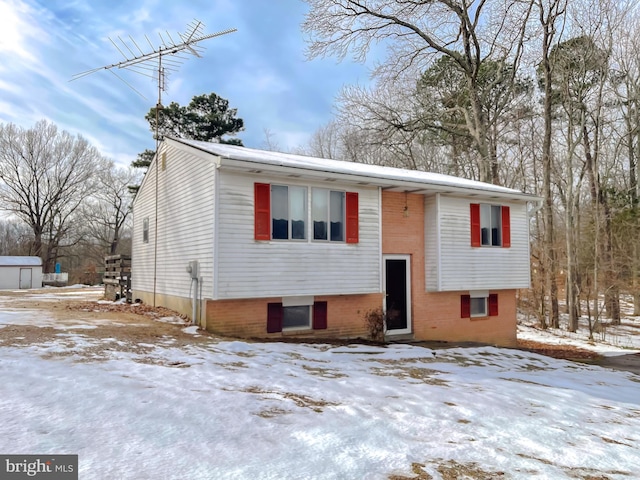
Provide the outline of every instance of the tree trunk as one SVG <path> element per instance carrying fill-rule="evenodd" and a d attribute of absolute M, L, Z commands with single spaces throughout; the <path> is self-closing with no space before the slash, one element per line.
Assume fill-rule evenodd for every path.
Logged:
<path fill-rule="evenodd" d="M 621 319 L 618 278 L 617 269 L 615 263 L 615 256 L 613 253 L 613 236 L 611 216 L 611 210 L 606 196 L 600 191 L 600 202 L 603 208 L 605 217 L 605 233 L 603 237 L 604 244 L 603 251 L 605 266 L 605 304 L 608 315 L 611 319 L 613 325 L 620 325 Z"/>
<path fill-rule="evenodd" d="M 628 151 L 629 161 L 629 169 L 630 189 L 632 200 L 635 236 L 636 239 L 640 234 L 639 196 L 638 174 L 640 151 L 640 108 L 637 97 L 632 103 L 634 112 L 627 115 L 633 118 L 635 127 L 628 122 L 629 140 L 629 147 Z M 634 303 L 633 316 L 640 316 L 640 249 L 637 241 L 633 243 L 632 287 Z"/>
<path fill-rule="evenodd" d="M 554 240 L 553 201 L 551 189 L 551 181 L 552 161 L 551 150 L 552 128 L 552 86 L 551 63 L 549 58 L 554 26 L 548 23 L 543 23 L 544 30 L 543 43 L 543 58 L 542 63 L 544 79 L 544 132 L 542 158 L 543 179 L 544 215 L 545 223 L 544 246 L 545 271 L 546 275 L 545 282 L 547 286 L 550 306 L 550 314 L 549 323 L 554 329 L 559 327 L 558 293 L 557 288 L 557 263 Z"/>
<path fill-rule="evenodd" d="M 113 225 L 114 230 L 113 231 L 113 235 L 111 239 L 109 250 L 109 255 L 116 255 L 118 247 L 120 238 L 120 228 L 121 224 L 120 219 L 116 217 L 115 221 Z"/>
<path fill-rule="evenodd" d="M 607 198 L 600 185 L 600 180 L 591 150 L 591 146 L 587 129 L 583 122 L 582 130 L 585 153 L 586 167 L 589 179 L 592 202 L 594 209 L 595 215 L 599 215 L 601 207 L 604 215 L 604 233 L 601 237 L 602 244 L 601 247 L 602 258 L 604 266 L 604 284 L 605 306 L 608 315 L 611 319 L 614 325 L 620 325 L 620 314 L 619 287 L 617 283 L 617 274 L 613 252 L 613 236 L 611 216 L 611 209 Z M 596 257 L 595 261 L 600 260 Z M 596 290 L 596 297 L 598 293 Z"/>
<path fill-rule="evenodd" d="M 566 224 L 566 248 L 567 262 L 566 285 L 567 312 L 569 317 L 568 324 L 568 330 L 572 332 L 576 332 L 578 328 L 577 295 L 576 280 L 576 263 L 575 256 L 576 248 L 575 231 L 573 227 L 575 225 L 574 210 L 573 173 L 572 163 L 569 159 L 567 177 L 569 180 L 567 194 L 565 222 Z M 571 154 L 568 158 L 571 159 Z"/>
<path fill-rule="evenodd" d="M 634 260 L 633 273 L 633 295 L 634 303 L 633 316 L 640 316 L 640 249 L 638 246 L 638 242 L 634 242 L 633 251 Z M 640 231 L 636 224 L 636 232 Z"/>

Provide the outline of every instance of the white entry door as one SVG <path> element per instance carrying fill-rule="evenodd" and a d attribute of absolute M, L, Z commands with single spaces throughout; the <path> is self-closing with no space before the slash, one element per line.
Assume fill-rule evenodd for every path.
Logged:
<path fill-rule="evenodd" d="M 386 314 L 386 327 L 388 335 L 399 334 L 406 334 L 411 333 L 412 329 L 411 322 L 411 288 L 410 255 L 383 255 L 384 275 L 384 288 L 385 292 L 384 307 Z"/>
<path fill-rule="evenodd" d="M 21 289 L 28 289 L 32 288 L 32 268 L 20 268 L 20 272 L 19 287 Z"/>

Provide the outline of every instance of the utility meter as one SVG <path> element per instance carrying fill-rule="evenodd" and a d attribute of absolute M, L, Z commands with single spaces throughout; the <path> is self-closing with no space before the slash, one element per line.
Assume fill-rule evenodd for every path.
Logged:
<path fill-rule="evenodd" d="M 198 261 L 190 261 L 187 266 L 186 270 L 190 275 L 192 279 L 197 279 L 198 277 Z"/>

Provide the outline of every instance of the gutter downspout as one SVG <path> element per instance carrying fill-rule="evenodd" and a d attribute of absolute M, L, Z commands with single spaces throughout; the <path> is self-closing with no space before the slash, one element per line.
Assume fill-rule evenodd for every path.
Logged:
<path fill-rule="evenodd" d="M 192 324 L 195 325 L 199 325 L 199 322 L 197 317 L 198 303 L 198 292 L 199 278 L 192 278 L 192 284 L 194 280 L 195 282 L 195 288 L 193 289 L 192 312 Z"/>

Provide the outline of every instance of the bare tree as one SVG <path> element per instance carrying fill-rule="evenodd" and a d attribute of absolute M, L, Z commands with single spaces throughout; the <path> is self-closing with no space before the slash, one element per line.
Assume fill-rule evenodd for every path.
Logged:
<path fill-rule="evenodd" d="M 22 222 L 15 219 L 0 219 L 0 255 L 24 255 L 28 254 L 28 249 L 24 249 L 31 239 L 31 233 L 26 225 Z"/>
<path fill-rule="evenodd" d="M 278 142 L 275 134 L 268 128 L 263 129 L 264 136 L 264 140 L 261 147 L 265 150 L 272 151 L 282 151 Z"/>
<path fill-rule="evenodd" d="M 344 158 L 342 146 L 342 141 L 340 131 L 340 127 L 336 120 L 332 120 L 328 123 L 320 127 L 315 131 L 310 140 L 306 150 L 308 154 L 319 158 L 340 159 Z"/>
<path fill-rule="evenodd" d="M 357 59 L 364 61 L 373 43 L 383 43 L 387 46 L 389 54 L 373 73 L 385 86 L 394 83 L 404 74 L 417 79 L 417 72 L 425 71 L 437 57 L 448 57 L 462 73 L 469 96 L 469 111 L 465 118 L 466 127 L 480 158 L 480 180 L 499 183 L 497 154 L 491 146 L 491 127 L 487 118 L 480 89 L 481 67 L 488 57 L 499 63 L 509 61 L 516 66 L 520 56 L 528 18 L 531 11 L 531 4 L 527 2 L 512 2 L 501 12 L 496 4 L 491 5 L 483 0 L 472 1 L 433 0 L 427 1 L 383 0 L 307 0 L 311 8 L 303 24 L 303 30 L 311 35 L 308 57 L 335 55 L 342 59 L 351 51 Z M 508 42 L 500 40 L 509 37 Z"/>
<path fill-rule="evenodd" d="M 60 245 L 72 226 L 71 219 L 86 196 L 91 193 L 93 186 L 93 176 L 101 158 L 97 150 L 80 136 L 74 137 L 66 131 L 59 131 L 55 125 L 43 120 L 28 129 L 11 124 L 0 124 L 0 207 L 14 214 L 29 225 L 34 234 L 31 253 L 42 258 L 45 272 L 53 270 Z"/>
<path fill-rule="evenodd" d="M 628 12 L 624 26 L 616 34 L 612 56 L 613 61 L 612 72 L 612 84 L 624 125 L 621 136 L 621 146 L 625 149 L 619 153 L 621 157 L 626 157 L 628 162 L 627 171 L 623 173 L 624 178 L 628 178 L 628 183 L 623 187 L 627 194 L 631 229 L 629 233 L 631 238 L 637 238 L 640 233 L 640 216 L 638 212 L 640 205 L 640 184 L 637 180 L 640 176 L 640 30 L 638 26 L 640 21 L 640 10 L 637 8 Z M 640 315 L 640 246 L 638 242 L 631 242 L 631 251 L 629 262 L 631 269 L 632 283 L 631 288 L 634 299 L 634 315 Z"/>
<path fill-rule="evenodd" d="M 551 176 L 552 168 L 552 142 L 553 100 L 552 80 L 553 74 L 553 65 L 550 59 L 552 46 L 559 36 L 563 26 L 563 20 L 566 9 L 567 0 L 540 0 L 537 4 L 540 24 L 542 31 L 542 55 L 538 70 L 543 90 L 543 102 L 544 134 L 542 148 L 542 170 L 544 209 L 544 220 L 545 224 L 544 237 L 543 259 L 541 263 L 544 273 L 546 288 L 550 305 L 550 324 L 557 328 L 559 324 L 559 317 L 557 275 L 558 268 L 555 247 L 555 235 L 553 209 L 552 182 Z M 542 311 L 540 316 L 543 328 L 547 326 L 546 319 L 546 312 Z M 546 309 L 546 302 L 542 301 L 541 306 Z"/>
<path fill-rule="evenodd" d="M 83 214 L 86 223 L 88 236 L 91 241 L 97 242 L 100 256 L 118 254 L 122 233 L 130 217 L 132 197 L 128 187 L 140 181 L 141 174 L 137 173 L 133 168 L 124 168 L 116 166 L 112 160 L 104 160 L 100 171 L 96 176 L 96 189 L 83 205 Z"/>

